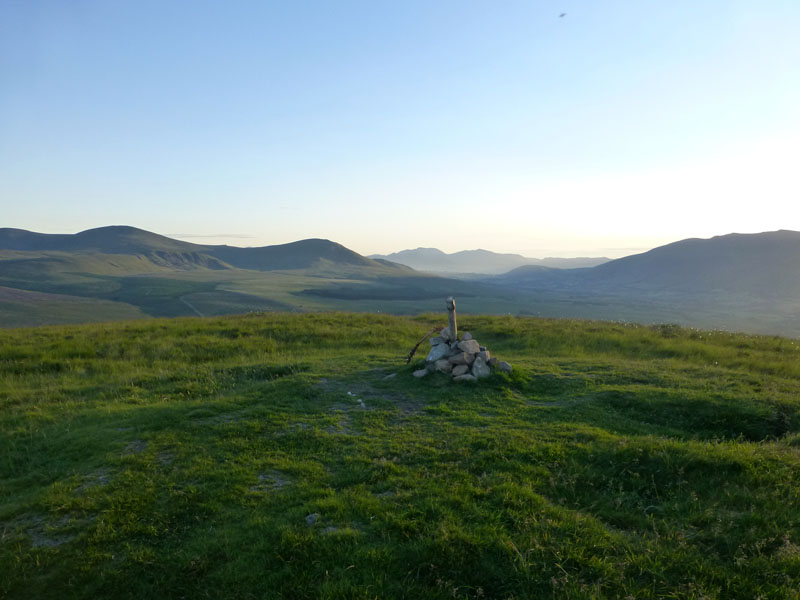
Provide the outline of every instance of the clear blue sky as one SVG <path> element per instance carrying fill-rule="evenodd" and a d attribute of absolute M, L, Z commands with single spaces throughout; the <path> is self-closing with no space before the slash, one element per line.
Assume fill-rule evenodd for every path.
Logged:
<path fill-rule="evenodd" d="M 618 255 L 688 237 L 800 227 L 800 4 L 797 0 L 609 1 L 582 0 L 349 2 L 0 0 L 0 225 L 46 232 L 71 232 L 111 224 L 128 224 L 193 241 L 261 245 L 312 237 L 327 237 L 365 254 L 432 245 L 450 251 L 480 247 L 531 255 Z"/>

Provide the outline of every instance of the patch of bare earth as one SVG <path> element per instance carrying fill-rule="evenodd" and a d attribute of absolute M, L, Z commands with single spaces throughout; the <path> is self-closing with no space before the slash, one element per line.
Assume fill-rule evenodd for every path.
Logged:
<path fill-rule="evenodd" d="M 11 540 L 23 541 L 27 539 L 32 548 L 52 548 L 60 546 L 71 541 L 76 537 L 74 533 L 70 533 L 63 530 L 71 522 L 69 517 L 64 516 L 54 522 L 41 515 L 30 515 L 23 515 L 1 525 L 0 542 Z"/>
<path fill-rule="evenodd" d="M 250 487 L 250 491 L 257 492 L 266 492 L 278 490 L 292 483 L 290 479 L 286 477 L 282 474 L 276 471 L 268 471 L 258 475 L 258 484 Z"/>
<path fill-rule="evenodd" d="M 83 492 L 93 488 L 107 486 L 111 478 L 111 471 L 107 468 L 101 468 L 83 477 L 83 483 L 76 488 L 75 489 L 76 492 Z"/>
<path fill-rule="evenodd" d="M 129 443 L 126 446 L 123 450 L 123 455 L 128 455 L 137 454 L 143 452 L 146 448 L 147 442 L 143 440 L 134 440 Z"/>

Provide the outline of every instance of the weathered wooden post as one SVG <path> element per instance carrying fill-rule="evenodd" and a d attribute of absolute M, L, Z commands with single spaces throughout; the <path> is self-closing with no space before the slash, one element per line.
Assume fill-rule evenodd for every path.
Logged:
<path fill-rule="evenodd" d="M 453 297 L 448 297 L 446 301 L 447 311 L 448 309 L 449 327 L 450 331 L 452 340 L 458 340 L 457 324 L 456 317 L 456 308 L 455 301 Z"/>

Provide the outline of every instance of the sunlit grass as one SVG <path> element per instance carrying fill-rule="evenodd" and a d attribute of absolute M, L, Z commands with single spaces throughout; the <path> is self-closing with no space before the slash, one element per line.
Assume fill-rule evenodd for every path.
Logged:
<path fill-rule="evenodd" d="M 121 597 L 356 598 L 797 598 L 800 587 L 800 388 L 797 343 L 790 339 L 596 322 L 463 316 L 462 327 L 516 368 L 510 377 L 498 374 L 476 385 L 457 385 L 435 375 L 416 381 L 402 357 L 442 316 L 400 317 L 320 313 L 148 321 L 1 331 L 0 342 L 0 596 L 15 598 Z"/>

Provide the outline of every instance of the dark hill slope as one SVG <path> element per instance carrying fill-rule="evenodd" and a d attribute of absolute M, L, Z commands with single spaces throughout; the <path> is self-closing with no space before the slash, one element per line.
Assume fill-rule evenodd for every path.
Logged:
<path fill-rule="evenodd" d="M 341 265 L 385 268 L 387 264 L 379 264 L 348 249 L 340 244 L 324 239 L 309 239 L 285 244 L 254 248 L 242 248 L 230 246 L 212 246 L 207 253 L 237 268 L 260 270 L 289 270 L 311 268 L 322 260 Z"/>
<path fill-rule="evenodd" d="M 782 230 L 755 234 L 732 234 L 706 239 L 687 239 L 660 247 L 644 253 L 615 260 L 592 268 L 567 271 L 522 267 L 495 279 L 497 283 L 530 289 L 567 290 L 579 290 L 589 292 L 643 292 L 670 291 L 694 294 L 725 292 L 763 297 L 796 297 L 800 292 L 800 232 Z"/>
<path fill-rule="evenodd" d="M 570 289 L 581 285 L 584 280 L 589 269 L 563 269 L 553 268 L 536 265 L 525 265 L 500 275 L 486 279 L 486 281 L 512 287 L 543 289 Z"/>
<path fill-rule="evenodd" d="M 756 234 L 732 234 L 706 239 L 688 239 L 657 248 L 645 253 L 616 260 L 587 271 L 588 278 L 593 284 L 605 286 L 644 287 L 650 289 L 670 289 L 693 292 L 708 292 L 723 291 L 763 295 L 776 295 L 797 294 L 800 290 L 800 232 L 783 230 Z"/>

